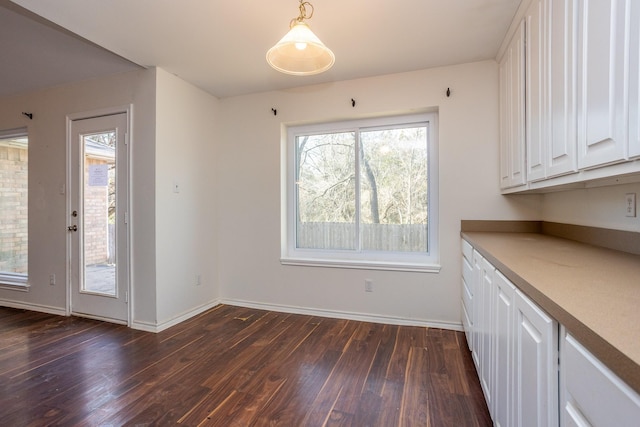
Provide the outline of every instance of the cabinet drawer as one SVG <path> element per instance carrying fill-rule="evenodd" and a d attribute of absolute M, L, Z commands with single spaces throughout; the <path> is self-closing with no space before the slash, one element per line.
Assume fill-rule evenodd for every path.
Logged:
<path fill-rule="evenodd" d="M 561 414 L 562 425 L 575 425 L 608 426 L 637 426 L 640 419 L 640 396 L 605 366 L 577 341 L 571 335 L 567 334 L 564 340 L 564 346 L 561 350 L 561 370 L 563 381 L 562 386 L 563 390 Z"/>

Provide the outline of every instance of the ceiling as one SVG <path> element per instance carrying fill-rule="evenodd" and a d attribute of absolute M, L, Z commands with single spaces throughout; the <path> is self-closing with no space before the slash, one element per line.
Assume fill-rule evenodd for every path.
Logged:
<path fill-rule="evenodd" d="M 336 62 L 333 68 L 320 75 L 303 77 L 281 74 L 271 68 L 265 61 L 265 52 L 285 34 L 290 20 L 298 15 L 299 0 L 238 1 L 229 0 L 0 0 L 0 56 L 3 64 L 0 68 L 0 95 L 13 94 L 124 71 L 139 67 L 158 66 L 220 98 L 273 90 L 283 90 L 299 86 L 395 73 L 495 58 L 502 41 L 521 0 L 311 0 L 316 12 L 308 23 L 317 36 L 335 53 Z"/>

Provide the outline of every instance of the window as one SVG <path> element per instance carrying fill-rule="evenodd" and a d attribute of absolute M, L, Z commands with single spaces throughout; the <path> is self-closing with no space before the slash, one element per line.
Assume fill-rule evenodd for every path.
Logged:
<path fill-rule="evenodd" d="M 438 271 L 437 230 L 437 114 L 423 114 L 291 127 L 287 129 L 286 213 L 282 260 L 283 264 L 337 266 L 359 268 L 429 271 Z"/>
<path fill-rule="evenodd" d="M 26 128 L 0 131 L 0 286 L 19 286 L 24 287 L 27 283 L 28 261 L 28 143 Z"/>

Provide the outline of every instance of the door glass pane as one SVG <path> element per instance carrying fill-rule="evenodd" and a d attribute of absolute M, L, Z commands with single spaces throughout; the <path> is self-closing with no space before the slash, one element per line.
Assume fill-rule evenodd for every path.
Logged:
<path fill-rule="evenodd" d="M 82 290 L 86 292 L 92 292 L 115 296 L 116 290 L 115 228 L 116 224 L 116 135 L 115 131 L 82 136 L 84 157 L 83 215 L 82 222 L 83 239 L 84 279 L 82 283 Z"/>
<path fill-rule="evenodd" d="M 355 132 L 341 132 L 328 134 L 297 136 L 296 141 L 296 171 L 297 219 L 297 248 L 352 250 L 356 249 L 355 157 Z"/>
<path fill-rule="evenodd" d="M 427 159 L 427 126 L 413 127 L 365 131 L 361 131 L 360 158 L 361 190 L 360 194 L 361 208 L 361 231 L 362 249 L 374 251 L 427 252 L 428 190 Z"/>

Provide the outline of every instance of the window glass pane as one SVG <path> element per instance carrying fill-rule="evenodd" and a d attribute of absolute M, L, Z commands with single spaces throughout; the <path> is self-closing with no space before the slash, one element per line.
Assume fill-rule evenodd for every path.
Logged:
<path fill-rule="evenodd" d="M 26 136 L 0 139 L 0 273 L 27 274 L 28 242 L 28 140 Z"/>
<path fill-rule="evenodd" d="M 341 132 L 318 135 L 305 135 L 296 137 L 296 187 L 297 213 L 296 248 L 303 248 L 352 250 L 356 248 L 356 233 L 355 224 L 356 212 L 355 179 L 355 132 Z"/>
<path fill-rule="evenodd" d="M 427 164 L 427 126 L 414 127 L 365 131 L 361 132 L 360 156 L 361 210 L 361 238 L 363 250 L 382 251 L 427 252 L 428 195 Z"/>

